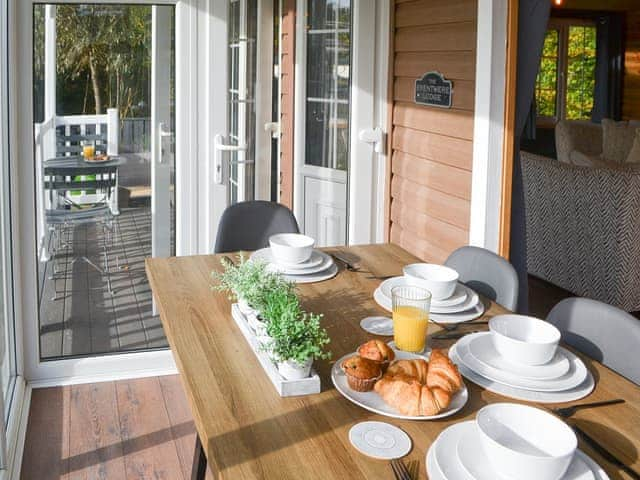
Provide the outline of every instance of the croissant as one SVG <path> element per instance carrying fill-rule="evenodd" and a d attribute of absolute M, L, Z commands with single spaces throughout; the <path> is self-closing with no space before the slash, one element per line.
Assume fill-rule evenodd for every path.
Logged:
<path fill-rule="evenodd" d="M 451 401 L 451 394 L 439 388 L 430 388 L 421 384 L 417 379 L 403 374 L 396 375 L 386 375 L 375 384 L 374 388 L 384 401 L 403 415 L 412 416 L 431 416 L 439 413 L 448 407 Z"/>
<path fill-rule="evenodd" d="M 426 385 L 431 388 L 439 388 L 453 394 L 462 388 L 463 384 L 462 378 L 456 366 L 442 350 L 434 349 L 431 353 L 428 370 L 426 378 Z"/>
<path fill-rule="evenodd" d="M 400 360 L 396 361 L 389 366 L 386 374 L 391 376 L 401 374 L 417 379 L 421 384 L 425 384 L 427 382 L 428 368 L 428 362 L 422 359 L 414 359 L 410 360 Z"/>

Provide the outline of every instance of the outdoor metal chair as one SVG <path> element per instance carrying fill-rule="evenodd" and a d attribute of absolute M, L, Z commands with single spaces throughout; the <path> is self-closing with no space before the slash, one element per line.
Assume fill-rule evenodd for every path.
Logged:
<path fill-rule="evenodd" d="M 558 303 L 551 311 L 546 320 L 555 325 L 562 333 L 562 338 L 564 342 L 593 359 L 598 361 L 637 384 L 640 385 L 640 370 L 635 354 L 640 348 L 640 320 L 618 308 L 602 302 L 585 298 L 568 298 Z"/>
<path fill-rule="evenodd" d="M 482 248 L 470 246 L 464 246 L 454 251 L 445 261 L 446 265 L 456 270 L 460 276 L 460 281 L 484 296 L 510 310 L 515 311 L 517 307 L 519 279 L 514 268 L 507 260 L 488 250 Z"/>
<path fill-rule="evenodd" d="M 246 201 L 229 206 L 224 212 L 220 221 L 214 251 L 216 253 L 225 253 L 243 250 L 252 251 L 269 246 L 269 236 L 280 233 L 299 233 L 299 228 L 293 213 L 286 207 L 278 203 L 265 201 Z"/>

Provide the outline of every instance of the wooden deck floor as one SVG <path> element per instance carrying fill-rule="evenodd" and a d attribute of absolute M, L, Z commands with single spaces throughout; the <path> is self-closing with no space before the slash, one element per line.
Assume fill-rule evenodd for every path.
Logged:
<path fill-rule="evenodd" d="M 120 480 L 162 479 L 171 480 L 189 479 L 195 442 L 195 429 L 179 377 L 175 375 L 122 381 L 39 389 L 33 390 L 21 476 L 23 480 L 93 479 Z"/>
<path fill-rule="evenodd" d="M 55 279 L 50 279 L 53 268 L 53 260 L 43 264 L 40 312 L 40 341 L 42 358 L 49 359 L 71 356 L 140 350 L 166 347 L 167 343 L 158 317 L 153 315 L 151 293 L 144 269 L 144 259 L 151 255 L 151 213 L 149 207 L 125 208 L 118 217 L 113 244 L 108 247 L 108 258 L 114 295 L 107 291 L 107 276 L 100 273 L 83 261 L 71 261 L 79 256 L 85 256 L 103 268 L 102 231 L 94 225 L 76 227 L 69 240 L 67 248 L 58 256 Z M 59 292 L 53 301 L 54 291 Z"/>

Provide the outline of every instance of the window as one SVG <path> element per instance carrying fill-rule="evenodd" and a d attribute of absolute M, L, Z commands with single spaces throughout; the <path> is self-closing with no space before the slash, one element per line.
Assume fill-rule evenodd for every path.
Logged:
<path fill-rule="evenodd" d="M 309 0 L 308 5 L 307 34 L 306 126 L 306 149 L 305 164 L 347 171 L 349 151 L 349 134 L 351 39 L 351 0 Z"/>
<path fill-rule="evenodd" d="M 539 119 L 555 121 L 562 119 L 590 119 L 594 103 L 596 52 L 596 26 L 591 22 L 580 20 L 552 20 L 546 34 L 536 86 L 537 111 Z"/>

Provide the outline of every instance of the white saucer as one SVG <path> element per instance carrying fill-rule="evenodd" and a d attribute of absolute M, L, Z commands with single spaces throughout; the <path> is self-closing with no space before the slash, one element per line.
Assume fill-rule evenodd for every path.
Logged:
<path fill-rule="evenodd" d="M 449 463 L 459 464 L 464 469 L 467 474 L 467 478 L 478 480 L 495 480 L 502 477 L 494 468 L 484 452 L 480 443 L 475 422 L 472 421 L 470 426 L 466 426 L 454 451 L 456 452 L 457 458 Z M 577 450 L 573 460 L 567 471 L 561 478 L 561 480 L 597 480 L 596 475 L 590 466 L 584 461 L 585 454 Z"/>
<path fill-rule="evenodd" d="M 566 374 L 570 368 L 570 363 L 568 357 L 562 352 L 566 351 L 562 348 L 558 348 L 555 357 L 548 363 L 543 365 L 533 366 L 510 362 L 500 355 L 495 348 L 489 332 L 481 335 L 477 335 L 470 339 L 468 345 L 470 353 L 478 360 L 490 368 L 511 374 L 520 378 L 525 378 L 535 380 L 547 380 L 556 379 Z"/>
<path fill-rule="evenodd" d="M 333 262 L 330 267 L 323 271 L 315 273 L 302 275 L 294 275 L 284 274 L 283 277 L 287 280 L 294 283 L 302 284 L 318 282 L 330 279 L 334 277 L 338 272 L 338 266 Z"/>
<path fill-rule="evenodd" d="M 360 324 L 361 328 L 369 333 L 376 335 L 385 336 L 392 336 L 394 332 L 393 331 L 393 322 L 391 318 L 382 316 L 375 316 L 371 317 L 367 317 L 361 320 Z"/>
<path fill-rule="evenodd" d="M 449 350 L 449 356 L 454 363 L 456 363 L 461 374 L 468 379 L 480 386 L 488 390 L 501 395 L 512 398 L 526 401 L 542 403 L 558 403 L 574 401 L 588 396 L 593 390 L 595 386 L 594 378 L 589 371 L 586 378 L 580 385 L 567 391 L 555 392 L 545 392 L 535 391 L 512 387 L 489 379 L 475 372 L 464 364 L 457 353 L 455 344 Z"/>
<path fill-rule="evenodd" d="M 318 250 L 314 250 L 309 260 L 298 264 L 284 264 L 273 257 L 270 248 L 264 248 L 253 253 L 250 258 L 253 260 L 258 260 L 267 263 L 269 271 L 272 271 L 290 275 L 305 275 L 320 272 L 328 269 L 333 263 L 333 259 L 328 255 Z"/>
<path fill-rule="evenodd" d="M 446 299 L 440 300 L 431 300 L 431 308 L 435 313 L 435 309 L 440 308 L 448 308 L 468 303 L 469 293 L 473 292 L 462 284 L 458 283 L 452 296 Z M 392 296 L 391 291 L 393 287 L 409 285 L 406 278 L 402 276 L 390 278 L 382 282 L 378 287 L 383 295 L 388 298 L 390 303 Z M 464 310 L 464 308 L 462 308 L 457 311 Z M 476 302 L 472 302 L 473 305 Z"/>
<path fill-rule="evenodd" d="M 488 337 L 492 333 L 484 333 L 469 334 L 458 341 L 456 345 L 456 351 L 463 364 L 475 372 L 491 380 L 502 383 L 509 386 L 528 390 L 553 392 L 566 391 L 579 385 L 587 378 L 587 369 L 583 362 L 575 355 L 561 347 L 558 348 L 568 360 L 570 367 L 568 371 L 562 376 L 552 379 L 546 380 L 522 378 L 515 374 L 491 367 L 478 360 L 470 351 L 469 345 L 480 337 Z"/>
<path fill-rule="evenodd" d="M 366 455 L 373 458 L 383 460 L 389 460 L 403 457 L 409 453 L 411 449 L 412 443 L 411 439 L 404 431 L 399 428 L 384 422 L 368 421 L 356 424 L 349 430 L 349 439 L 351 443 L 357 450 Z"/>

